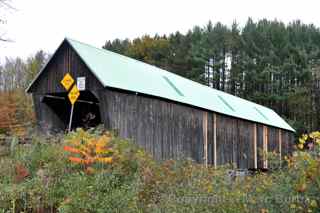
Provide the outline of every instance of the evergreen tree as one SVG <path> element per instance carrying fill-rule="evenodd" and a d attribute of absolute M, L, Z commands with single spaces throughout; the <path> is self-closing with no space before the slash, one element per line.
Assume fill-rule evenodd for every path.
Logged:
<path fill-rule="evenodd" d="M 114 41 L 107 41 L 104 48 L 117 52 L 160 67 L 185 77 L 212 87 L 258 103 L 272 108 L 282 116 L 286 118 L 300 131 L 320 129 L 320 33 L 319 29 L 313 25 L 307 25 L 298 20 L 285 25 L 282 21 L 262 19 L 256 22 L 249 18 L 241 30 L 236 21 L 229 27 L 219 23 L 214 24 L 210 22 L 203 27 L 196 26 L 185 34 L 178 32 L 171 34 L 167 37 L 156 35 L 152 37 L 148 35 L 137 38 L 132 41 L 115 39 Z"/>

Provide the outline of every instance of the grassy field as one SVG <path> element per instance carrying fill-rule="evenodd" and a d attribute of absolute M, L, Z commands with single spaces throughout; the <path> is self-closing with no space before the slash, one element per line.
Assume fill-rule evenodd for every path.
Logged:
<path fill-rule="evenodd" d="M 38 135 L 34 135 L 30 144 L 19 144 L 14 139 L 1 145 L 0 152 L 0 213 L 9 212 L 319 212 L 320 182 L 320 155 L 319 134 L 315 133 L 301 138 L 298 147 L 303 150 L 307 145 L 312 151 L 297 150 L 292 157 L 287 157 L 283 163 L 282 169 L 243 177 L 232 177 L 228 176 L 229 166 L 222 167 L 215 169 L 197 164 L 191 160 L 155 162 L 150 156 L 130 142 L 113 136 L 112 134 L 101 129 L 87 131 L 79 130 L 66 135 L 60 135 L 50 138 L 44 138 Z"/>

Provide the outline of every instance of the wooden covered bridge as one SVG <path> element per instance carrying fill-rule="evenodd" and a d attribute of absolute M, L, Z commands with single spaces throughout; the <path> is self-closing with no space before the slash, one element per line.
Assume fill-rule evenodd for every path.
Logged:
<path fill-rule="evenodd" d="M 72 127 L 84 127 L 90 118 L 90 125 L 104 124 L 106 128 L 118 131 L 119 136 L 132 139 L 157 159 L 174 159 L 191 158 L 200 163 L 216 165 L 232 163 L 238 168 L 268 168 L 268 158 L 261 153 L 272 151 L 279 154 L 280 158 L 289 153 L 292 147 L 294 130 L 276 113 L 271 109 L 208 87 L 158 68 L 113 52 L 101 49 L 70 39 L 65 39 L 58 48 L 49 61 L 29 86 L 27 92 L 32 93 L 37 121 L 42 130 L 59 131 L 64 131 L 68 125 L 71 105 L 67 98 L 67 92 L 60 82 L 67 72 L 77 81 L 84 80 L 85 88 L 81 91 L 79 100 L 75 103 Z"/>

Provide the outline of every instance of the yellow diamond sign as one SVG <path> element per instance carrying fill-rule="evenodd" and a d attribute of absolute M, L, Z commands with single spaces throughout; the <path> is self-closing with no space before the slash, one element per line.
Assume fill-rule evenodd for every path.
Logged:
<path fill-rule="evenodd" d="M 68 91 L 73 84 L 74 82 L 74 80 L 68 72 L 61 81 L 61 83 L 67 91 Z"/>
<path fill-rule="evenodd" d="M 80 93 L 76 85 L 74 85 L 68 95 L 68 97 L 72 105 L 74 105 L 74 104 L 80 95 Z"/>

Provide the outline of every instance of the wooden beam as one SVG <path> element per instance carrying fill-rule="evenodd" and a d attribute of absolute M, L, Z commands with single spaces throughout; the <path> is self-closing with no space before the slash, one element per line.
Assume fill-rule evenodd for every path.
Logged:
<path fill-rule="evenodd" d="M 44 102 L 43 98 L 50 98 L 58 100 L 67 100 L 68 102 L 68 98 L 60 96 L 46 95 L 44 95 L 41 100 L 41 102 Z M 78 99 L 77 102 L 92 104 L 100 105 L 98 104 L 100 103 L 96 102 L 83 100 Z"/>
<path fill-rule="evenodd" d="M 267 126 L 263 126 L 263 168 L 268 168 L 268 162 L 267 158 L 268 148 L 268 130 Z"/>
<path fill-rule="evenodd" d="M 281 168 L 282 164 L 281 166 L 282 160 L 282 132 L 280 128 L 279 131 L 279 153 L 280 167 Z"/>
<path fill-rule="evenodd" d="M 213 160 L 214 168 L 217 168 L 217 122 L 216 115 L 217 114 L 213 113 Z"/>
<path fill-rule="evenodd" d="M 255 129 L 253 131 L 254 133 L 253 143 L 254 147 L 254 168 L 256 169 L 258 168 L 257 153 L 257 124 L 255 123 L 253 128 Z"/>
<path fill-rule="evenodd" d="M 204 112 L 203 119 L 203 129 L 204 145 L 204 163 L 206 167 L 208 164 L 208 112 Z"/>

